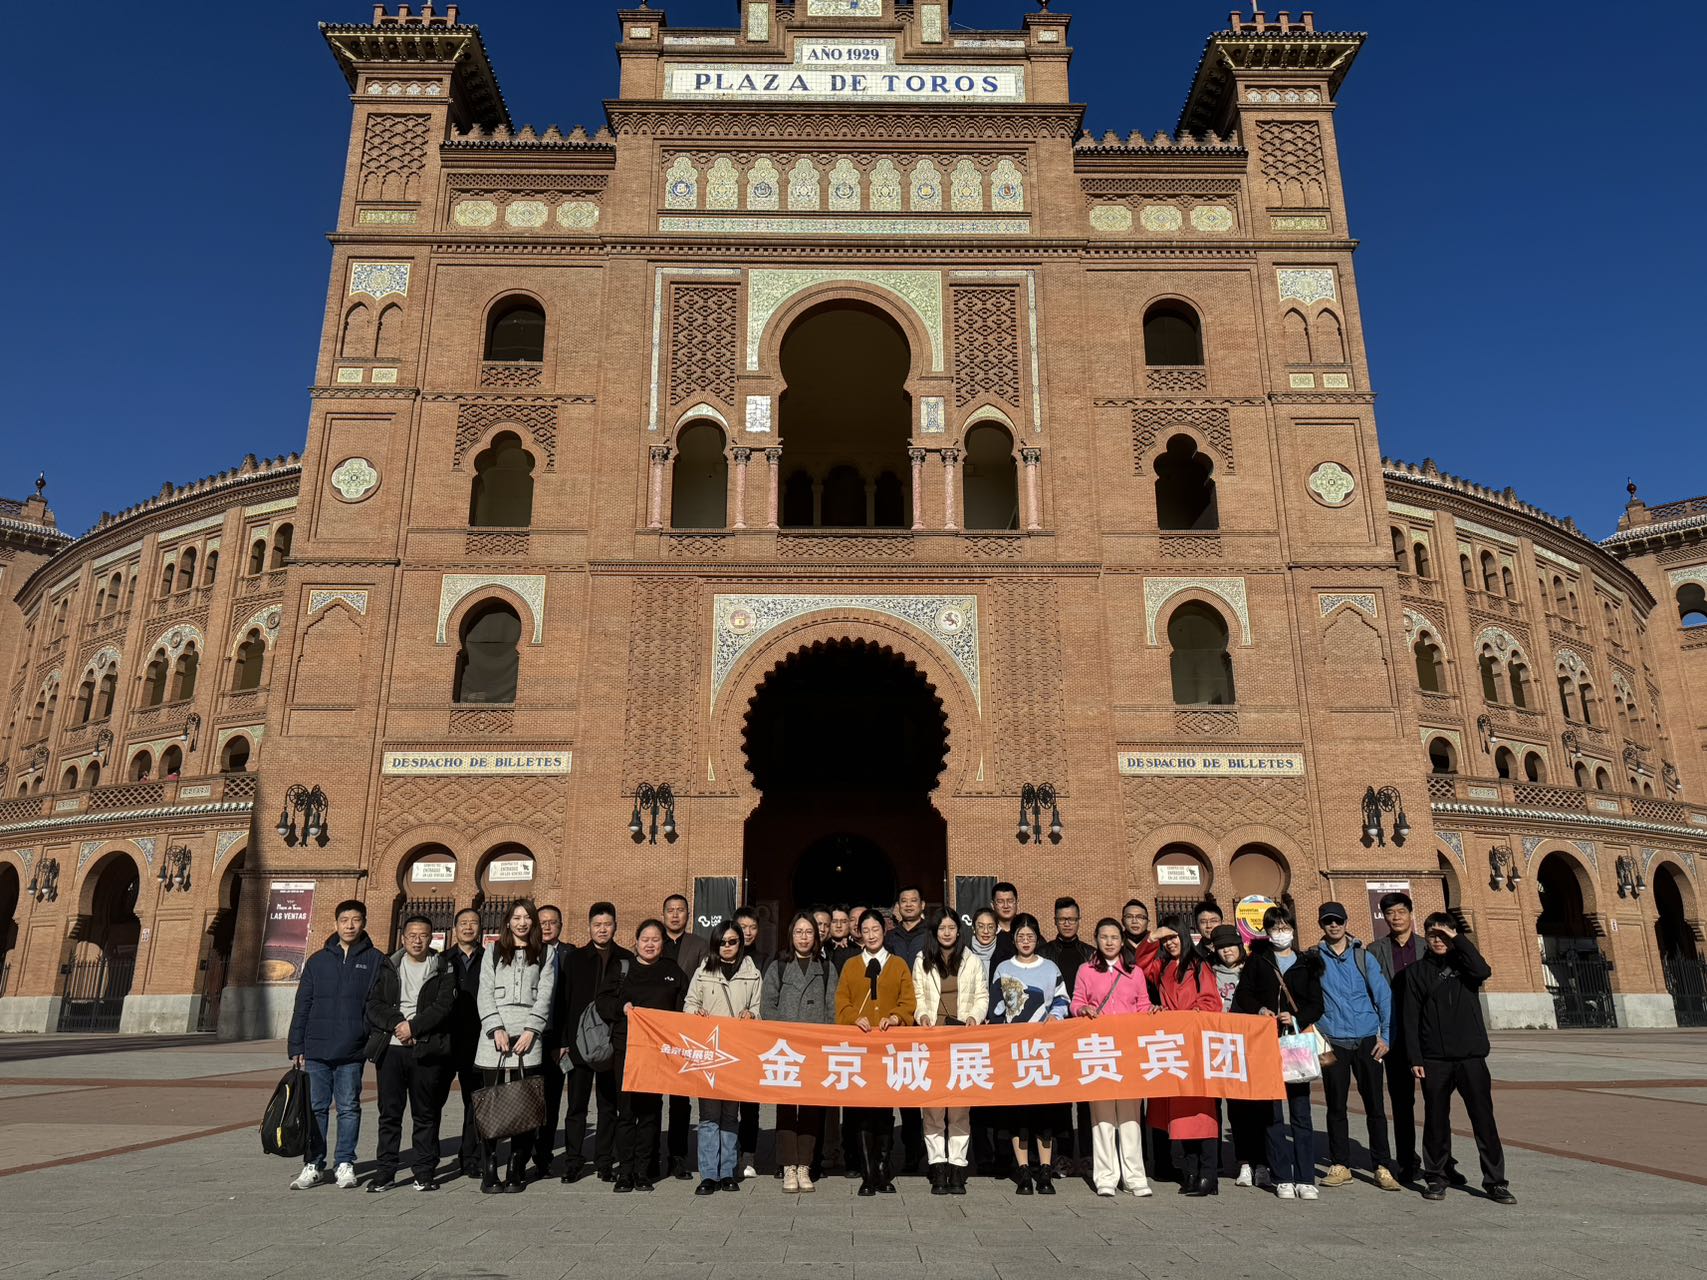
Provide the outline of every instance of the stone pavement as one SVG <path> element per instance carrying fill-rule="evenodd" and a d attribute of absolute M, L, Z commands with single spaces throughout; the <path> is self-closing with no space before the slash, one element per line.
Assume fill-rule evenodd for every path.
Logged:
<path fill-rule="evenodd" d="M 772 1276 L 889 1280 L 918 1276 L 1023 1280 L 1062 1275 L 1217 1280 L 1235 1277 L 1412 1280 L 1465 1276 L 1508 1278 L 1701 1275 L 1707 1238 L 1707 1035 L 1686 1032 L 1506 1033 L 1496 1037 L 1497 1098 L 1518 1207 L 1504 1210 L 1471 1192 L 1453 1192 L 1443 1205 L 1359 1183 L 1306 1204 L 1224 1184 L 1220 1198 L 1189 1201 L 1161 1185 L 1154 1200 L 1099 1200 L 1081 1183 L 1066 1183 L 1055 1199 L 1015 1198 L 1008 1186 L 977 1178 L 965 1199 L 932 1198 L 923 1179 L 902 1179 L 900 1196 L 859 1201 L 852 1183 L 832 1177 L 811 1197 L 785 1197 L 768 1176 L 707 1200 L 691 1195 L 693 1183 L 666 1182 L 650 1195 L 614 1196 L 602 1182 L 533 1184 L 523 1196 L 484 1197 L 462 1179 L 435 1193 L 287 1192 L 295 1163 L 261 1155 L 254 1127 L 283 1065 L 278 1045 L 210 1044 L 13 1061 L 0 1041 L 0 1280 L 54 1276 L 177 1280 L 334 1274 L 374 1280 L 551 1280 L 571 1276 L 768 1280 Z M 371 1156 L 374 1118 L 370 1100 L 360 1151 Z M 1459 1156 L 1473 1169 L 1473 1146 L 1459 1139 Z"/>

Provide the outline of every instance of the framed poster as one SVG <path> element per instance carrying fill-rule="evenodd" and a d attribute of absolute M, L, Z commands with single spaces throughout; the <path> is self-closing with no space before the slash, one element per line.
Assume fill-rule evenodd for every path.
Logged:
<path fill-rule="evenodd" d="M 315 882 L 272 882 L 269 886 L 269 897 L 264 925 L 258 981 L 262 983 L 290 983 L 300 979 L 307 956 L 315 890 Z"/>

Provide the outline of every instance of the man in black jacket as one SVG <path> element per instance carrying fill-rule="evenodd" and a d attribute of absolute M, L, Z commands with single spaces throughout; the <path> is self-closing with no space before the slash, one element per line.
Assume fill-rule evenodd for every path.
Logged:
<path fill-rule="evenodd" d="M 611 965 L 632 964 L 633 953 L 613 942 L 618 918 L 613 903 L 597 902 L 589 910 L 590 941 L 584 946 L 562 953 L 559 980 L 554 991 L 554 1023 L 561 1028 L 560 1062 L 566 1073 L 568 1086 L 563 1183 L 574 1183 L 581 1175 L 589 1104 L 596 1091 L 598 1108 L 593 1161 L 600 1181 L 615 1181 L 614 1135 L 621 1086 L 612 1064 L 596 1071 L 581 1058 L 576 1043 L 577 1029 L 586 1009 L 593 1003 Z"/>
<path fill-rule="evenodd" d="M 481 920 L 478 910 L 464 907 L 454 918 L 452 942 L 444 954 L 455 977 L 457 990 L 451 1020 L 450 1059 L 440 1081 L 441 1099 L 447 1103 L 452 1079 L 459 1083 L 463 1109 L 463 1120 L 459 1157 L 462 1174 L 473 1179 L 480 1176 L 479 1138 L 473 1110 L 473 1095 L 481 1086 L 480 1071 L 473 1065 L 480 1037 L 481 1020 L 478 1009 L 478 996 L 484 952 L 481 942 Z"/>
<path fill-rule="evenodd" d="M 538 1180 L 548 1177 L 555 1147 L 557 1125 L 563 1104 L 566 1076 L 560 1064 L 565 1032 L 558 1019 L 554 1001 L 553 1015 L 541 1039 L 542 1053 L 541 1074 L 544 1081 L 546 1121 L 537 1132 L 532 1156 Z M 545 952 L 545 964 L 559 972 L 554 991 L 561 986 L 561 967 L 570 949 L 562 939 L 563 916 L 560 908 L 550 903 L 539 907 L 538 920 Z"/>
<path fill-rule="evenodd" d="M 1405 1039 L 1424 1098 L 1424 1153 L 1425 1199 L 1443 1200 L 1451 1157 L 1451 1094 L 1455 1089 L 1463 1099 L 1477 1145 L 1487 1194 L 1493 1202 L 1508 1205 L 1516 1202 L 1507 1184 L 1502 1147 L 1493 1111 L 1490 1076 L 1486 1060 L 1491 1050 L 1479 1002 L 1480 990 L 1492 971 L 1469 939 L 1459 934 L 1450 915 L 1435 912 L 1425 920 L 1427 953 L 1405 971 Z"/>
<path fill-rule="evenodd" d="M 1096 951 L 1080 937 L 1081 909 L 1076 899 L 1069 896 L 1056 898 L 1054 909 L 1057 933 L 1054 939 L 1042 948 L 1043 954 L 1055 963 L 1060 972 L 1070 1001 L 1074 996 L 1079 969 L 1094 957 Z M 1063 1118 L 1074 1116 L 1074 1131 L 1056 1133 L 1056 1173 L 1073 1177 L 1090 1155 L 1091 1121 L 1089 1103 L 1081 1102 L 1063 1109 Z"/>
<path fill-rule="evenodd" d="M 451 1022 L 458 989 L 455 972 L 445 958 L 430 952 L 433 927 L 428 917 L 415 915 L 404 921 L 401 950 L 385 961 L 367 996 L 366 1015 L 378 1080 L 379 1124 L 376 1172 L 366 1190 L 380 1193 L 393 1187 L 399 1162 L 403 1112 L 407 1102 L 412 1118 L 414 1190 L 435 1191 L 443 1095 L 441 1076 L 448 1068 L 451 1049 Z"/>
<path fill-rule="evenodd" d="M 675 962 L 690 982 L 695 971 L 704 964 L 710 952 L 705 938 L 692 931 L 689 903 L 685 895 L 672 894 L 664 900 L 662 910 L 666 933 L 663 956 Z M 693 1176 L 688 1137 L 693 1128 L 691 1102 L 687 1096 L 670 1096 L 668 1103 L 669 1126 L 667 1140 L 669 1159 L 669 1174 L 678 1180 L 691 1180 Z"/>

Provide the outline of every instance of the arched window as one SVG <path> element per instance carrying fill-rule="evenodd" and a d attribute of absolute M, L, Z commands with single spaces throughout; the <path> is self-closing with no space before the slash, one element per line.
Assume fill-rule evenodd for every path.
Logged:
<path fill-rule="evenodd" d="M 1588 789 L 1591 785 L 1591 777 L 1585 764 L 1579 762 L 1575 765 L 1574 774 L 1576 786 L 1581 789 Z"/>
<path fill-rule="evenodd" d="M 376 358 L 382 360 L 393 360 L 398 358 L 401 348 L 403 311 L 401 307 L 394 304 L 386 307 L 381 313 L 378 319 L 374 353 Z"/>
<path fill-rule="evenodd" d="M 85 789 L 92 790 L 99 786 L 101 775 L 101 767 L 98 761 L 91 761 L 84 773 L 83 784 Z"/>
<path fill-rule="evenodd" d="M 1413 646 L 1418 684 L 1423 691 L 1439 693 L 1444 691 L 1444 667 L 1440 648 L 1427 633 L 1421 633 Z"/>
<path fill-rule="evenodd" d="M 1407 539 L 1405 531 L 1397 527 L 1390 527 L 1390 533 L 1393 557 L 1397 570 L 1402 573 L 1408 572 L 1407 553 L 1406 549 Z"/>
<path fill-rule="evenodd" d="M 784 486 L 781 523 L 788 527 L 812 527 L 817 523 L 814 493 L 814 481 L 806 470 L 796 470 L 790 474 Z"/>
<path fill-rule="evenodd" d="M 94 718 L 104 720 L 112 715 L 116 698 L 116 689 L 118 677 L 117 666 L 110 666 L 100 678 L 96 696 Z"/>
<path fill-rule="evenodd" d="M 1569 607 L 1569 614 L 1572 619 L 1580 622 L 1581 618 L 1580 609 L 1578 599 L 1574 590 L 1568 590 L 1567 595 Z"/>
<path fill-rule="evenodd" d="M 63 773 L 59 789 L 63 792 L 76 790 L 80 775 L 78 769 L 74 766 L 70 766 Z"/>
<path fill-rule="evenodd" d="M 247 569 L 248 576 L 256 576 L 265 572 L 267 547 L 265 538 L 257 538 L 251 546 Z"/>
<path fill-rule="evenodd" d="M 96 684 L 92 674 L 83 680 L 80 686 L 74 710 L 74 724 L 79 725 L 88 724 L 93 714 Z"/>
<path fill-rule="evenodd" d="M 163 650 L 158 650 L 146 668 L 143 681 L 143 692 L 141 705 L 145 708 L 161 705 L 165 699 L 169 669 L 166 655 Z"/>
<path fill-rule="evenodd" d="M 339 351 L 340 357 L 354 359 L 367 359 L 372 353 L 373 315 L 365 303 L 357 303 L 346 315 L 342 331 Z"/>
<path fill-rule="evenodd" d="M 1498 565 L 1492 553 L 1483 550 L 1480 557 L 1482 576 L 1483 589 L 1490 594 L 1498 594 L 1501 590 L 1501 580 L 1498 570 Z"/>
<path fill-rule="evenodd" d="M 1514 778 L 1516 763 L 1514 754 L 1510 749 L 1502 746 L 1496 750 L 1494 761 L 1497 776 L 1502 779 L 1510 780 Z"/>
<path fill-rule="evenodd" d="M 535 458 L 522 446 L 519 436 L 505 431 L 494 437 L 490 447 L 475 458 L 476 475 L 472 485 L 469 522 L 472 527 L 526 528 L 531 524 Z"/>
<path fill-rule="evenodd" d="M 716 426 L 707 422 L 696 422 L 685 427 L 679 435 L 672 472 L 671 527 L 679 529 L 721 529 L 727 526 L 728 469 L 724 433 Z"/>
<path fill-rule="evenodd" d="M 1450 741 L 1443 737 L 1435 737 L 1430 740 L 1427 747 L 1431 770 L 1435 774 L 1444 775 L 1457 774 L 1457 768 L 1455 751 Z"/>
<path fill-rule="evenodd" d="M 1165 452 L 1155 461 L 1158 526 L 1161 530 L 1217 530 L 1219 526 L 1216 486 L 1212 477 L 1213 463 L 1190 436 L 1179 435 L 1169 440 Z"/>
<path fill-rule="evenodd" d="M 238 649 L 235 660 L 232 687 L 233 692 L 242 692 L 259 688 L 262 680 L 266 650 L 265 639 L 260 629 L 251 629 Z"/>
<path fill-rule="evenodd" d="M 166 749 L 161 758 L 159 775 L 162 780 L 168 780 L 180 777 L 183 770 L 183 754 L 181 749 L 175 745 Z"/>
<path fill-rule="evenodd" d="M 107 590 L 104 582 L 101 587 L 98 589 L 94 607 L 94 613 L 97 617 L 102 616 L 105 612 L 105 603 L 107 594 Z"/>
<path fill-rule="evenodd" d="M 1707 626 L 1707 593 L 1699 583 L 1684 583 L 1678 590 L 1676 596 L 1681 624 L 1689 628 Z"/>
<path fill-rule="evenodd" d="M 1479 657 L 1479 664 L 1484 701 L 1492 703 L 1501 703 L 1505 701 L 1503 682 L 1503 669 L 1497 657 L 1491 652 L 1485 650 Z"/>
<path fill-rule="evenodd" d="M 1593 726 L 1598 724 L 1598 706 L 1597 697 L 1592 684 L 1585 682 L 1579 685 L 1579 694 L 1581 706 L 1583 723 Z"/>
<path fill-rule="evenodd" d="M 109 615 L 118 611 L 121 604 L 121 597 L 123 593 L 123 574 L 115 573 L 109 581 L 105 612 Z"/>
<path fill-rule="evenodd" d="M 1523 764 L 1525 777 L 1530 783 L 1546 783 L 1545 765 L 1539 753 L 1533 752 L 1527 752 L 1524 757 Z"/>
<path fill-rule="evenodd" d="M 1576 697 L 1576 688 L 1569 675 L 1559 674 L 1558 683 L 1561 710 L 1566 720 L 1578 720 Z"/>
<path fill-rule="evenodd" d="M 964 489 L 964 527 L 969 530 L 1016 530 L 1020 529 L 1018 473 L 1010 434 L 1000 426 L 987 423 L 972 427 L 965 436 L 966 452 L 962 468 Z"/>
<path fill-rule="evenodd" d="M 205 560 L 202 578 L 204 586 L 213 586 L 216 580 L 219 558 L 218 549 L 209 550 Z"/>
<path fill-rule="evenodd" d="M 1509 686 L 1512 706 L 1521 709 L 1527 709 L 1530 705 L 1531 687 L 1527 665 L 1520 661 L 1514 660 L 1508 666 Z"/>
<path fill-rule="evenodd" d="M 193 644 L 177 659 L 173 672 L 172 701 L 184 701 L 194 697 L 199 665 L 199 655 Z"/>
<path fill-rule="evenodd" d="M 1517 597 L 1513 573 L 1509 566 L 1502 566 L 1501 571 L 1504 594 L 1509 599 L 1515 601 Z"/>
<path fill-rule="evenodd" d="M 1468 554 L 1460 553 L 1460 567 L 1463 586 L 1467 589 L 1474 589 L 1474 572 L 1471 559 Z"/>
<path fill-rule="evenodd" d="M 1432 568 L 1428 549 L 1425 543 L 1418 541 L 1413 545 L 1412 552 L 1416 576 L 1421 579 L 1427 579 L 1432 577 Z"/>
<path fill-rule="evenodd" d="M 1629 710 L 1621 693 L 1615 693 L 1615 713 L 1620 731 L 1625 738 L 1632 738 L 1632 728 Z"/>
<path fill-rule="evenodd" d="M 1283 329 L 1287 362 L 1292 365 L 1308 365 L 1312 363 L 1312 354 L 1307 323 L 1303 315 L 1293 308 L 1287 311 L 1283 318 Z"/>
<path fill-rule="evenodd" d="M 1600 768 L 1596 770 L 1595 779 L 1595 788 L 1601 790 L 1611 790 L 1611 785 L 1609 772 L 1604 768 Z"/>
<path fill-rule="evenodd" d="M 546 333 L 546 317 L 536 302 L 524 297 L 504 301 L 494 308 L 488 324 L 485 357 L 489 361 L 543 362 Z"/>
<path fill-rule="evenodd" d="M 519 666 L 520 619 L 516 611 L 505 602 L 494 600 L 478 606 L 468 614 L 461 629 L 461 647 L 458 655 L 454 680 L 453 699 L 456 703 L 511 704 L 516 700 Z"/>
<path fill-rule="evenodd" d="M 1344 364 L 1346 359 L 1343 331 L 1336 315 L 1328 310 L 1323 310 L 1316 317 L 1312 326 L 1312 346 L 1316 362 L 1320 364 Z"/>
<path fill-rule="evenodd" d="M 279 526 L 274 534 L 270 568 L 276 570 L 284 568 L 289 560 L 293 544 L 294 530 L 291 524 L 287 523 Z"/>
<path fill-rule="evenodd" d="M 177 591 L 185 591 L 191 589 L 195 583 L 195 575 L 197 560 L 197 554 L 194 548 L 186 548 L 181 552 L 178 563 Z"/>
<path fill-rule="evenodd" d="M 220 769 L 221 773 L 246 773 L 251 755 L 251 746 L 248 738 L 242 735 L 236 735 L 227 742 L 221 752 Z"/>
<path fill-rule="evenodd" d="M 1651 798 L 1655 795 L 1651 782 L 1643 781 L 1641 784 L 1641 792 L 1644 797 Z"/>
<path fill-rule="evenodd" d="M 1170 618 L 1167 631 L 1172 650 L 1171 665 L 1174 703 L 1180 706 L 1232 705 L 1236 702 L 1227 623 L 1218 612 L 1204 604 L 1192 602 L 1181 606 Z"/>
<path fill-rule="evenodd" d="M 132 760 L 129 771 L 129 780 L 134 782 L 148 780 L 152 774 L 154 761 L 152 755 L 147 751 L 141 751 Z"/>
<path fill-rule="evenodd" d="M 1176 301 L 1162 301 L 1151 306 L 1145 315 L 1143 325 L 1146 364 L 1153 366 L 1182 365 L 1200 367 L 1204 362 L 1200 317 L 1190 306 Z"/>
<path fill-rule="evenodd" d="M 162 566 L 159 588 L 159 594 L 163 597 L 170 595 L 173 589 L 175 580 L 175 563 L 168 559 Z"/>
<path fill-rule="evenodd" d="M 1552 592 L 1554 612 L 1562 617 L 1566 615 L 1568 610 L 1568 600 L 1565 586 L 1561 577 L 1555 575 L 1552 580 Z"/>
<path fill-rule="evenodd" d="M 134 605 L 136 595 L 139 573 L 133 569 L 127 583 L 124 607 L 128 610 Z"/>

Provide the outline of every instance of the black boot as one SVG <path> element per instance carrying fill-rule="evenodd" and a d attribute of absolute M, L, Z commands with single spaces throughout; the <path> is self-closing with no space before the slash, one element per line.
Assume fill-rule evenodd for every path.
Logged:
<path fill-rule="evenodd" d="M 1016 1184 L 1015 1195 L 1030 1196 L 1034 1194 L 1030 1167 L 1016 1162 L 1014 1168 L 1014 1175 Z"/>
<path fill-rule="evenodd" d="M 949 1194 L 949 1165 L 932 1163 L 929 1167 L 929 1176 L 932 1196 L 944 1196 Z"/>
<path fill-rule="evenodd" d="M 504 1190 L 508 1193 L 521 1193 L 525 1188 L 527 1181 L 527 1173 L 528 1163 L 525 1157 L 512 1156 L 508 1166 L 508 1175 Z"/>
<path fill-rule="evenodd" d="M 1053 1169 L 1048 1163 L 1041 1163 L 1033 1167 L 1032 1174 L 1038 1195 L 1051 1196 L 1055 1195 L 1056 1191 L 1053 1185 Z"/>
<path fill-rule="evenodd" d="M 891 1162 L 893 1139 L 892 1131 L 878 1134 L 875 1139 L 876 1171 L 873 1180 L 879 1193 L 887 1195 L 896 1194 L 897 1190 L 894 1184 L 891 1169 Z"/>
<path fill-rule="evenodd" d="M 949 1165 L 948 1170 L 948 1178 L 949 1194 L 953 1196 L 965 1196 L 968 1171 L 968 1167 Z"/>
<path fill-rule="evenodd" d="M 862 1198 L 875 1197 L 878 1192 L 876 1178 L 877 1162 L 875 1152 L 875 1141 L 870 1134 L 862 1132 L 859 1137 L 861 1180 L 857 1195 Z"/>
<path fill-rule="evenodd" d="M 498 1178 L 497 1167 L 497 1153 L 494 1147 L 487 1147 L 482 1154 L 481 1192 L 485 1194 L 496 1194 L 504 1189 Z"/>

